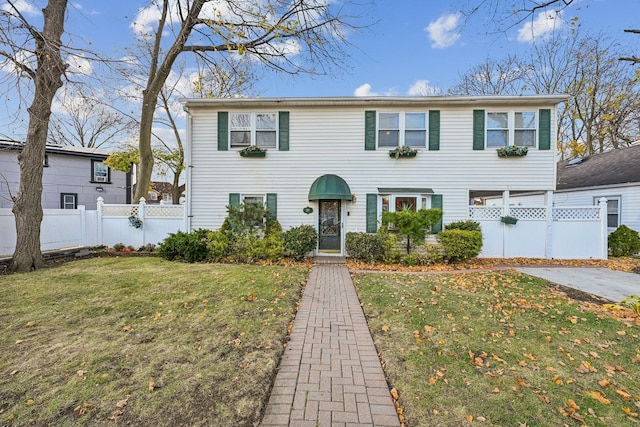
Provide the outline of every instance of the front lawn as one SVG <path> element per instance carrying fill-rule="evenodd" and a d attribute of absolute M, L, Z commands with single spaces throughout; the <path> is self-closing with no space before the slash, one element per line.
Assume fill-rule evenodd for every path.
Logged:
<path fill-rule="evenodd" d="M 309 269 L 302 267 L 293 267 L 171 263 L 157 258 L 97 258 L 75 262 L 27 274 L 0 276 L 0 424 L 4 426 L 150 425 L 157 426 L 252 426 L 258 421 L 267 399 L 289 325 L 292 320 Z"/>
<path fill-rule="evenodd" d="M 400 411 L 408 426 L 618 426 L 638 424 L 640 409 L 640 328 L 632 312 L 616 312 L 570 299 L 541 280 L 512 272 L 437 274 L 428 275 L 364 273 L 352 275 L 391 386 L 398 390 Z"/>

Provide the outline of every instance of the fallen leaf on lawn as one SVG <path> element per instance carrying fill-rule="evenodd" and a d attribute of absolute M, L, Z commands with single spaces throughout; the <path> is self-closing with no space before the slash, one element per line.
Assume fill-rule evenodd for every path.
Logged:
<path fill-rule="evenodd" d="M 617 389 L 616 392 L 616 393 L 624 399 L 627 400 L 632 400 L 633 397 L 625 390 L 621 389 Z"/>
<path fill-rule="evenodd" d="M 86 371 L 82 370 L 78 370 L 76 373 L 77 375 L 81 377 L 85 375 L 86 373 Z"/>
<path fill-rule="evenodd" d="M 598 384 L 603 387 L 607 387 L 607 386 L 611 385 L 611 384 L 610 380 L 605 378 L 604 380 L 598 381 Z"/>
<path fill-rule="evenodd" d="M 587 361 L 583 361 L 578 368 L 576 368 L 577 371 L 581 373 L 585 373 L 596 372 L 598 371 Z"/>
<path fill-rule="evenodd" d="M 75 408 L 74 407 L 74 412 L 77 412 L 79 416 L 81 416 L 85 414 L 88 408 L 92 407 L 93 405 L 85 402 L 84 404 Z"/>
<path fill-rule="evenodd" d="M 128 325 L 124 326 L 121 330 L 123 332 L 128 332 L 132 330 L 132 325 Z"/>
<path fill-rule="evenodd" d="M 128 403 L 128 399 L 125 399 L 121 400 L 116 403 L 116 407 L 119 408 L 124 408 Z"/>
<path fill-rule="evenodd" d="M 609 405 L 610 404 L 610 400 L 606 399 L 600 392 L 596 391 L 589 391 L 585 394 L 605 405 Z"/>
<path fill-rule="evenodd" d="M 32 399 L 28 399 L 26 403 L 28 405 L 32 405 L 34 402 L 34 400 Z"/>
<path fill-rule="evenodd" d="M 467 415 L 466 420 L 467 418 L 467 421 L 471 423 L 472 421 L 473 423 L 473 417 L 474 419 L 473 415 Z"/>
<path fill-rule="evenodd" d="M 632 417 L 638 417 L 638 413 L 632 412 L 630 407 L 623 407 L 622 410 L 628 415 Z"/>
<path fill-rule="evenodd" d="M 396 389 L 394 388 L 392 388 L 390 392 L 391 395 L 394 400 L 397 400 L 398 398 L 398 393 Z"/>
<path fill-rule="evenodd" d="M 494 388 L 491 392 L 491 393 L 496 394 L 500 392 L 499 388 Z"/>
<path fill-rule="evenodd" d="M 149 392 L 153 392 L 155 388 L 155 382 L 153 380 L 149 380 L 148 385 L 148 390 Z"/>
<path fill-rule="evenodd" d="M 383 333 L 384 332 L 390 331 L 388 330 L 390 329 L 388 325 L 383 325 L 381 329 L 382 329 Z"/>
<path fill-rule="evenodd" d="M 32 321 L 30 321 L 26 323 L 25 327 L 30 328 L 36 326 L 36 322 Z"/>

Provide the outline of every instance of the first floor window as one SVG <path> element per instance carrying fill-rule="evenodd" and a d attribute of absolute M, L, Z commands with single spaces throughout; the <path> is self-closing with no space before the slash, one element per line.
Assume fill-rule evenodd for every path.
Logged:
<path fill-rule="evenodd" d="M 77 193 L 61 193 L 61 201 L 60 208 L 63 209 L 76 209 L 77 207 Z"/>
<path fill-rule="evenodd" d="M 381 195 L 381 212 L 396 212 L 406 210 L 415 211 L 421 209 L 427 209 L 429 197 L 422 195 Z"/>
<path fill-rule="evenodd" d="M 110 178 L 109 167 L 101 161 L 97 160 L 92 160 L 92 182 L 109 182 Z"/>
<path fill-rule="evenodd" d="M 405 145 L 414 148 L 426 147 L 426 113 L 402 112 L 380 112 L 378 118 L 378 147 L 389 147 L 393 148 Z"/>
<path fill-rule="evenodd" d="M 230 113 L 230 139 L 232 148 L 243 148 L 252 145 L 256 145 L 262 148 L 275 148 L 277 140 L 277 118 L 276 113 Z"/>
<path fill-rule="evenodd" d="M 604 196 L 607 200 L 607 228 L 612 229 L 618 228 L 621 224 L 620 220 L 621 214 L 621 196 Z M 594 197 L 594 204 L 598 205 L 599 200 L 602 196 Z"/>
<path fill-rule="evenodd" d="M 510 145 L 534 147 L 536 144 L 536 133 L 537 125 L 536 112 L 532 111 L 512 111 L 508 112 L 488 112 L 486 118 L 487 147 L 504 147 Z"/>

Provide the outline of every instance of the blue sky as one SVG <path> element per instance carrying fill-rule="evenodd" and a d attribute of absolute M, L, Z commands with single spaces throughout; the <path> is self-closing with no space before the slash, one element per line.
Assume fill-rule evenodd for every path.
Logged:
<path fill-rule="evenodd" d="M 459 11 L 482 0 L 378 0 L 364 9 L 351 12 L 367 14 L 360 23 L 375 22 L 366 28 L 350 34 L 350 55 L 345 62 L 350 66 L 332 76 L 289 76 L 265 71 L 254 88 L 260 96 L 277 97 L 390 95 L 397 96 L 430 94 L 438 90 L 445 90 L 456 83 L 459 74 L 489 58 L 498 58 L 527 49 L 533 37 L 544 37 L 549 30 L 568 30 L 570 21 L 575 18 L 589 33 L 602 33 L 628 47 L 629 54 L 640 55 L 640 35 L 623 33 L 623 29 L 640 28 L 640 0 L 576 0 L 558 16 L 548 20 L 549 13 L 537 14 L 504 32 L 495 32 L 499 24 L 489 19 L 488 10 L 483 9 L 467 18 Z M 129 0 L 102 1 L 77 0 L 71 2 L 67 30 L 75 42 L 88 43 L 106 56 L 124 57 L 126 47 L 132 43 L 136 20 L 139 26 L 153 23 L 153 15 L 139 13 L 149 2 Z M 0 118 L 0 135 L 22 139 L 20 126 L 26 118 L 26 111 L 22 111 L 22 121 L 10 121 L 8 117 Z M 46 0 L 14 0 L 27 17 L 37 21 L 39 12 Z M 71 68 L 90 75 L 94 69 L 90 63 L 76 61 Z M 4 99 L 6 113 L 10 113 L 12 103 Z M 0 0 L 0 8 L 7 8 L 6 0 Z M 501 13 L 497 13 L 496 20 L 505 16 Z M 513 21 L 502 21 L 503 26 Z"/>

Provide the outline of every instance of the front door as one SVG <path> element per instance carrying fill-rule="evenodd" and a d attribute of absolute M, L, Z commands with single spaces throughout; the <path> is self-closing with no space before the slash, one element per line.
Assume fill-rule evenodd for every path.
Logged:
<path fill-rule="evenodd" d="M 341 253 L 341 200 L 319 200 L 319 251 Z"/>

